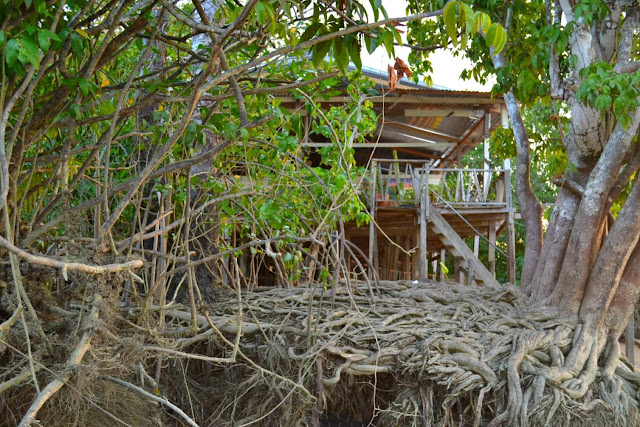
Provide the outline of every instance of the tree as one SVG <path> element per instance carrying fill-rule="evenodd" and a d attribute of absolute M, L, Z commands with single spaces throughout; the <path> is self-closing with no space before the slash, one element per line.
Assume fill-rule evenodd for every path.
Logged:
<path fill-rule="evenodd" d="M 640 190 L 636 179 L 640 158 L 637 139 L 640 116 L 638 112 L 638 5 L 633 2 L 587 1 L 524 2 L 514 1 L 503 4 L 495 2 L 447 2 L 443 21 L 412 23 L 410 36 L 420 43 L 440 42 L 445 38 L 474 62 L 468 75 L 483 77 L 494 72 L 499 79 L 494 91 L 504 94 L 517 150 L 517 195 L 526 228 L 526 251 L 521 283 L 532 307 L 541 310 L 554 310 L 579 324 L 581 329 L 573 347 L 562 367 L 544 376 L 560 384 L 572 396 L 584 396 L 596 375 L 596 364 L 608 343 L 603 372 L 610 376 L 618 359 L 616 343 L 631 315 L 640 287 L 638 280 L 640 220 L 637 215 Z M 542 209 L 531 182 L 531 157 L 531 149 L 545 149 L 542 141 L 531 140 L 521 109 L 538 103 L 555 108 L 555 114 L 548 116 L 547 122 L 558 121 L 558 108 L 568 109 L 569 122 L 559 127 L 569 166 L 558 181 L 560 186 L 548 227 L 543 238 Z M 412 1 L 409 9 L 418 10 L 443 6 L 443 2 Z M 496 38 L 508 37 L 503 49 L 488 47 L 486 42 Z M 495 26 L 496 21 L 503 26 L 504 32 Z"/>
<path fill-rule="evenodd" d="M 213 368 L 225 381 L 257 385 L 261 419 L 281 412 L 282 401 L 290 403 L 289 421 L 323 408 L 328 386 L 340 381 L 342 372 L 376 381 L 393 370 L 419 388 L 424 381 L 456 383 L 456 389 L 430 409 L 417 403 L 436 388 L 398 397 L 387 411 L 415 423 L 410 410 L 451 413 L 452 405 L 460 404 L 465 420 L 526 423 L 528 405 L 556 410 L 563 398 L 572 405 L 592 405 L 594 391 L 610 406 L 636 415 L 640 378 L 619 362 L 617 340 L 640 290 L 638 273 L 640 222 L 634 214 L 640 202 L 637 180 L 640 152 L 634 139 L 639 124 L 636 51 L 637 5 L 633 2 L 479 2 L 412 1 L 413 16 L 380 19 L 376 0 L 370 17 L 360 2 L 302 1 L 193 2 L 147 1 L 41 1 L 10 2 L 0 6 L 2 61 L 0 152 L 2 246 L 11 263 L 0 296 L 2 357 L 8 367 L 0 388 L 9 423 L 29 425 L 38 417 L 46 423 L 84 422 L 55 409 L 80 402 L 88 407 L 106 405 L 105 383 L 138 397 L 100 412 L 83 411 L 84 417 L 122 418 L 135 426 L 147 421 L 148 400 L 160 403 L 187 424 L 195 425 L 189 382 L 197 383 Z M 344 254 L 354 250 L 339 232 L 345 219 L 367 220 L 357 194 L 361 183 L 349 144 L 371 131 L 376 120 L 366 100 L 370 86 L 353 73 L 348 88 L 354 102 L 324 113 L 314 101 L 343 84 L 350 60 L 360 66 L 359 51 L 403 42 L 396 27 L 407 21 L 418 70 L 430 69 L 422 57 L 434 46 L 453 46 L 475 62 L 469 74 L 480 78 L 495 72 L 509 111 L 518 158 L 517 193 L 527 228 L 526 260 L 522 275 L 523 298 L 514 290 L 402 288 L 402 284 L 385 284 L 386 308 L 376 311 L 371 284 L 340 283 Z M 554 109 L 555 120 L 541 122 L 562 138 L 568 162 L 543 245 L 542 210 L 531 184 L 530 137 L 521 108 Z M 276 270 L 284 285 L 304 279 L 320 284 L 307 295 L 304 288 L 242 295 L 243 272 L 262 263 Z M 296 142 L 311 130 L 336 144 L 321 153 L 325 168 L 308 167 Z M 470 320 L 469 297 L 490 316 L 471 321 L 485 329 L 481 339 L 456 338 L 448 324 Z M 213 279 L 234 284 L 233 299 L 207 305 L 207 292 L 216 294 L 195 268 L 205 266 Z M 434 312 L 420 318 L 431 337 L 421 345 L 403 319 L 423 312 L 405 307 L 421 303 Z M 219 408 L 236 415 L 237 392 L 220 397 Z M 301 111 L 288 111 L 278 104 L 283 91 L 300 103 Z M 488 390 L 495 396 L 496 407 L 480 405 Z M 88 359 L 95 372 L 72 370 Z M 392 324 L 403 339 L 385 338 Z M 254 406 L 246 405 L 237 412 L 254 417 Z M 472 415 L 463 402 L 480 403 Z M 242 265 L 242 253 L 250 252 L 250 266 Z M 523 301 L 530 305 L 526 312 L 515 311 Z M 325 290 L 330 290 L 331 304 L 323 304 Z M 501 312 L 506 330 L 492 316 Z M 460 327 L 456 333 L 482 334 Z M 494 336 L 504 336 L 496 349 Z M 369 307 L 361 313 L 355 302 Z M 340 303 L 344 310 L 327 311 Z M 26 392 L 17 385 L 31 383 Z"/>

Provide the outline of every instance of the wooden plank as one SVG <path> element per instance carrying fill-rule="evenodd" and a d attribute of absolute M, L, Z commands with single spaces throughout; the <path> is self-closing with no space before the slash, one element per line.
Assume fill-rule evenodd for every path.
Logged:
<path fill-rule="evenodd" d="M 392 102 L 407 104 L 422 104 L 426 105 L 437 104 L 449 105 L 453 104 L 466 105 L 477 105 L 481 104 L 485 105 L 500 104 L 504 104 L 503 99 L 492 99 L 489 95 L 488 97 L 476 96 L 465 97 L 443 96 L 416 96 L 412 95 L 406 96 L 382 96 L 368 97 L 367 100 L 373 103 L 384 103 L 388 104 Z M 350 102 L 354 99 L 349 96 L 333 96 L 319 101 L 323 104 L 328 103 L 346 103 Z M 295 103 L 299 100 L 293 97 L 277 97 L 275 98 L 284 103 Z"/>
<path fill-rule="evenodd" d="M 390 120 L 384 120 L 383 124 L 387 127 L 393 127 L 402 128 L 415 133 L 442 139 L 446 141 L 453 142 L 457 142 L 458 140 L 456 137 L 438 132 L 431 131 L 427 129 L 404 123 L 402 123 Z"/>
<path fill-rule="evenodd" d="M 419 244 L 419 280 L 427 281 L 428 277 L 427 245 L 427 215 L 429 198 L 428 200 L 428 187 L 426 183 L 428 176 L 427 171 L 428 165 L 424 164 L 422 171 L 422 175 L 420 181 L 420 203 L 419 207 L 420 215 Z"/>
<path fill-rule="evenodd" d="M 507 258 L 508 256 L 507 265 L 508 265 L 507 272 L 507 280 L 515 285 L 516 281 L 516 259 L 515 236 L 515 230 L 514 217 L 513 212 L 507 213 Z"/>
<path fill-rule="evenodd" d="M 421 109 L 404 109 L 405 117 L 470 117 L 477 118 L 484 117 L 486 111 L 477 109 L 472 110 L 462 109 L 431 109 L 427 110 Z"/>
<path fill-rule="evenodd" d="M 440 150 L 451 147 L 456 146 L 456 143 L 450 142 L 431 142 L 427 141 L 421 142 L 391 141 L 383 141 L 381 142 L 352 143 L 351 147 L 355 149 L 362 148 L 412 148 L 435 149 L 440 149 Z M 315 148 L 320 148 L 334 145 L 333 143 L 327 142 L 300 142 L 299 146 Z"/>
<path fill-rule="evenodd" d="M 473 253 L 466 244 L 454 230 L 446 221 L 434 208 L 428 211 L 428 217 L 432 224 L 435 233 L 439 235 L 447 248 L 456 258 L 461 257 L 466 261 L 468 270 L 468 265 L 473 264 L 473 271 L 476 281 L 480 284 L 492 286 L 500 286 L 492 275 Z"/>

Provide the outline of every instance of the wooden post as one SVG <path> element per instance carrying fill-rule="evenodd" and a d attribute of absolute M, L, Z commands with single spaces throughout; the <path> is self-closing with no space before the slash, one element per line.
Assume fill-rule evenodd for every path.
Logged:
<path fill-rule="evenodd" d="M 490 221 L 488 227 L 488 237 L 489 241 L 488 250 L 488 256 L 489 270 L 495 278 L 495 256 L 496 250 L 495 252 L 496 246 L 495 248 L 496 242 L 496 227 L 494 221 Z"/>
<path fill-rule="evenodd" d="M 464 284 L 464 274 L 462 270 L 462 266 L 460 261 L 458 259 L 454 259 L 454 281 L 461 284 Z"/>
<path fill-rule="evenodd" d="M 440 269 L 440 282 L 445 282 L 445 275 L 443 266 L 445 265 L 446 257 L 446 251 L 445 249 L 441 249 L 440 254 L 440 264 L 441 262 Z"/>
<path fill-rule="evenodd" d="M 369 238 L 369 279 L 374 281 L 374 270 L 377 263 L 375 260 L 376 254 L 376 231 L 375 222 L 376 200 L 376 179 L 377 163 L 374 159 L 371 166 L 371 177 L 370 200 L 370 215 Z"/>
<path fill-rule="evenodd" d="M 512 202 L 511 179 L 511 164 L 509 159 L 506 159 L 504 165 L 505 173 L 504 177 L 505 181 L 505 200 L 507 207 L 507 268 L 507 280 L 515 285 L 517 279 L 516 276 L 516 261 L 515 238 L 515 234 L 514 211 Z"/>
<path fill-rule="evenodd" d="M 626 345 L 626 350 L 625 354 L 630 363 L 634 365 L 635 336 L 634 315 L 632 315 L 625 329 L 624 336 L 625 341 Z"/>
<path fill-rule="evenodd" d="M 479 257 L 479 243 L 480 237 L 479 235 L 475 235 L 474 238 L 473 248 L 474 254 L 478 259 Z"/>
<path fill-rule="evenodd" d="M 483 175 L 483 191 L 485 200 L 486 200 L 491 182 L 492 174 L 489 170 L 491 166 L 489 162 L 490 152 L 490 144 L 491 124 L 492 120 L 491 113 L 485 113 L 484 120 L 484 130 L 483 153 L 483 167 L 485 171 Z"/>
<path fill-rule="evenodd" d="M 420 176 L 420 194 L 419 211 L 420 215 L 419 219 L 420 223 L 419 238 L 419 275 L 418 279 L 425 282 L 428 278 L 427 242 L 427 220 L 428 198 L 428 185 L 426 182 L 428 178 L 428 164 L 424 163 L 422 170 L 422 174 Z"/>

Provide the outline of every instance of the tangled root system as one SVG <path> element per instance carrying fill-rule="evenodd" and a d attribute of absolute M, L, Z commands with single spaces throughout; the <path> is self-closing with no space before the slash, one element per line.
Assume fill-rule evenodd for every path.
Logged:
<path fill-rule="evenodd" d="M 44 368 L 37 373 L 41 386 L 71 370 L 68 383 L 46 403 L 37 417 L 43 425 L 133 425 L 137 426 L 184 425 L 190 421 L 201 426 L 250 425 L 306 426 L 365 425 L 392 426 L 539 426 L 638 426 L 640 375 L 619 355 L 618 348 L 603 347 L 605 355 L 583 372 L 573 373 L 569 383 L 581 382 L 586 391 L 579 396 L 567 387 L 567 374 L 561 369 L 577 338 L 576 325 L 550 311 L 529 309 L 515 287 L 489 288 L 436 283 L 380 282 L 375 292 L 365 284 L 342 284 L 338 287 L 259 288 L 250 292 L 219 291 L 215 302 L 194 317 L 179 304 L 150 308 L 144 317 L 140 310 L 120 309 L 114 304 L 100 307 L 95 303 L 91 313 L 109 313 L 110 319 L 83 321 L 66 313 L 68 325 L 52 316 L 59 337 L 93 334 L 90 348 L 81 365 L 68 366 L 69 351 L 63 351 L 57 359 L 34 341 L 34 356 Z M 0 394 L 0 411 L 10 414 L 3 425 L 16 425 L 37 394 L 27 375 L 19 384 Z M 1 372 L 0 385 L 29 370 L 24 357 L 5 349 L 2 358 L 8 368 Z M 5 342 L 18 348 L 24 337 L 16 326 Z M 70 349 L 79 341 L 68 337 Z M 196 319 L 198 329 L 188 327 Z M 92 316 L 86 306 L 84 318 Z"/>
<path fill-rule="evenodd" d="M 552 375 L 562 366 L 574 338 L 574 325 L 551 312 L 527 310 L 515 287 L 495 289 L 446 284 L 413 284 L 409 282 L 381 282 L 373 300 L 366 286 L 342 287 L 334 293 L 324 288 L 257 290 L 243 295 L 243 323 L 242 352 L 270 373 L 258 372 L 242 364 L 216 372 L 226 391 L 212 400 L 216 420 L 230 424 L 253 422 L 266 425 L 293 425 L 321 423 L 323 419 L 341 419 L 364 424 L 421 426 L 456 425 L 540 425 L 563 426 L 590 425 L 638 425 L 638 392 L 640 376 L 620 357 L 612 377 L 594 379 L 585 395 L 579 398 L 570 397 Z M 235 294 L 215 304 L 215 315 L 229 317 L 228 327 L 239 325 Z"/>

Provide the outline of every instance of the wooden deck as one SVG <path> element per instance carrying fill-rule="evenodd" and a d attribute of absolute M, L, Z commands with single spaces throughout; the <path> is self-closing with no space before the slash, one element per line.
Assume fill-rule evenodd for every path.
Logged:
<path fill-rule="evenodd" d="M 515 282 L 515 239 L 513 227 L 513 211 L 510 194 L 510 169 L 481 170 L 469 169 L 430 169 L 425 162 L 388 160 L 376 160 L 372 166 L 369 183 L 369 210 L 373 221 L 367 226 L 358 227 L 354 222 L 346 225 L 346 238 L 359 247 L 372 261 L 368 273 L 385 280 L 410 279 L 446 279 L 441 265 L 449 254 L 453 255 L 455 266 L 452 279 L 460 282 L 497 285 L 495 278 L 496 239 L 502 232 L 507 231 L 509 281 Z M 485 239 L 488 243 L 487 265 L 481 264 L 478 258 L 479 239 Z M 474 240 L 474 250 L 469 248 L 464 240 Z M 360 261 L 369 264 L 367 260 Z"/>

